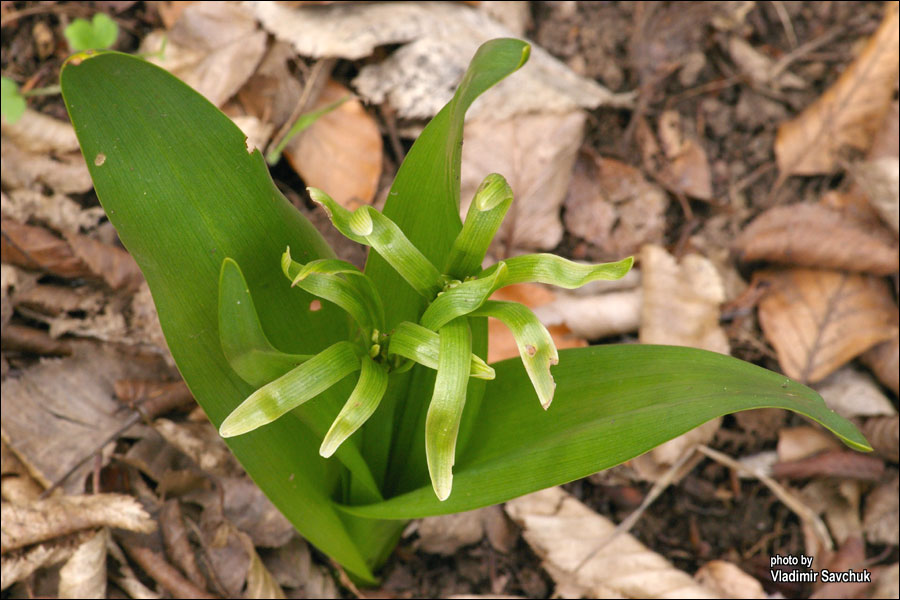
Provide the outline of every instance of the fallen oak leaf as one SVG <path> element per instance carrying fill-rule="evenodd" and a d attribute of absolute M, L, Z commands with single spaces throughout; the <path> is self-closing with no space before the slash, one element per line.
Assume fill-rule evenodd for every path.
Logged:
<path fill-rule="evenodd" d="M 778 263 L 808 267 L 864 272 L 885 275 L 895 272 L 900 264 L 900 253 L 896 239 L 888 232 L 820 204 L 803 203 L 789 206 L 776 206 L 764 212 L 751 222 L 736 240 L 736 247 L 743 261 L 765 260 Z"/>
<path fill-rule="evenodd" d="M 856 356 L 878 343 L 897 335 L 897 312 L 890 288 L 882 279 L 867 275 L 808 269 L 788 269 L 777 271 L 771 270 L 759 271 L 754 274 L 754 284 L 770 285 L 769 291 L 759 302 L 759 319 L 764 335 L 775 348 L 780 366 L 787 375 L 799 381 L 813 383 L 819 381 Z"/>
<path fill-rule="evenodd" d="M 900 28 L 897 2 L 888 2 L 882 23 L 858 56 L 831 87 L 794 119 L 781 124 L 776 137 L 775 152 L 778 166 L 782 176 L 795 175 L 811 175 L 835 172 L 846 149 L 853 149 L 863 152 L 868 149 L 892 102 L 898 71 Z"/>

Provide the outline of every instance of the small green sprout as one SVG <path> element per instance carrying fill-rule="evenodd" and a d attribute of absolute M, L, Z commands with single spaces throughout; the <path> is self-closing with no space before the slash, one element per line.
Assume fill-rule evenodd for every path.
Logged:
<path fill-rule="evenodd" d="M 97 12 L 90 22 L 82 18 L 77 18 L 65 28 L 64 34 L 72 51 L 77 52 L 88 50 L 108 49 L 116 42 L 119 32 L 118 25 L 105 13 Z"/>
<path fill-rule="evenodd" d="M 550 369 L 560 360 L 552 336 L 529 309 L 521 304 L 488 300 L 495 290 L 514 283 L 541 282 L 568 288 L 578 287 L 596 279 L 619 279 L 629 271 L 633 259 L 588 266 L 547 254 L 514 257 L 481 271 L 481 262 L 514 197 L 504 177 L 491 173 L 477 191 L 442 274 L 387 216 L 366 205 L 349 212 L 321 190 L 309 188 L 312 199 L 323 207 L 335 227 L 350 240 L 372 246 L 429 304 L 418 323 L 402 322 L 390 332 L 384 333 L 384 306 L 373 282 L 352 264 L 330 258 L 301 264 L 292 260 L 289 247 L 281 258 L 281 269 L 292 285 L 341 307 L 356 323 L 354 339 L 331 346 L 254 392 L 226 418 L 219 429 L 223 438 L 239 435 L 266 424 L 311 399 L 352 372 L 360 371 L 357 385 L 324 439 L 319 453 L 327 458 L 374 413 L 387 389 L 390 373 L 402 371 L 412 361 L 438 371 L 425 423 L 426 460 L 434 491 L 441 501 L 449 497 L 452 489 L 452 470 L 469 377 L 493 379 L 495 371 L 473 352 L 469 317 L 496 317 L 512 331 L 527 373 L 542 407 L 548 409 L 556 388 Z M 232 319 L 241 318 L 245 345 L 268 357 L 273 350 L 262 332 L 237 264 L 226 259 L 220 284 L 220 331 L 222 347 L 236 372 L 243 373 L 248 358 L 235 352 Z M 300 356 L 284 354 L 279 365 L 302 360 Z M 243 316 L 237 317 L 236 303 L 244 301 Z"/>
<path fill-rule="evenodd" d="M 24 97 L 21 93 L 18 84 L 8 77 L 3 77 L 0 81 L 0 95 L 2 95 L 2 104 L 0 104 L 2 108 L 2 116 L 10 124 L 14 123 L 20 119 L 24 113 L 26 108 L 26 102 Z"/>

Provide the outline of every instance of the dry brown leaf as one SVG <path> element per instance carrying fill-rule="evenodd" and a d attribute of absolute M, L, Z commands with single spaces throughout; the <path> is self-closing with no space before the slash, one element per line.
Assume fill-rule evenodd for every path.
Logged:
<path fill-rule="evenodd" d="M 749 224 L 735 243 L 743 261 L 763 260 L 807 267 L 866 272 L 882 275 L 893 273 L 900 265 L 897 240 L 888 232 L 819 204 L 803 203 L 789 206 L 776 206 L 766 211 Z"/>
<path fill-rule="evenodd" d="M 252 3 L 252 9 L 260 22 L 280 40 L 291 42 L 300 55 L 315 57 L 336 57 L 356 59 L 368 56 L 379 46 L 409 42 L 380 63 L 365 65 L 352 83 L 361 95 L 372 104 L 387 102 L 404 118 L 431 118 L 448 101 L 470 58 L 481 44 L 489 39 L 514 36 L 511 32 L 482 12 L 458 3 L 336 3 L 332 6 L 291 8 L 279 3 Z M 529 63 L 510 81 L 503 81 L 483 96 L 470 112 L 473 117 L 487 116 L 502 119 L 530 112 L 569 112 L 577 108 L 595 108 L 602 104 L 629 105 L 632 96 L 613 94 L 595 82 L 579 76 L 538 46 L 532 46 Z"/>
<path fill-rule="evenodd" d="M 640 324 L 642 301 L 642 292 L 640 288 L 630 290 L 609 292 L 588 296 L 560 292 L 554 302 L 538 307 L 534 312 L 543 323 L 549 327 L 563 326 L 575 336 L 586 339 L 594 340 L 637 331 Z"/>
<path fill-rule="evenodd" d="M 674 193 L 709 201 L 713 199 L 712 174 L 706 153 L 697 137 L 687 132 L 679 114 L 673 110 L 667 110 L 659 117 L 659 138 L 666 161 L 657 175 L 659 181 Z"/>
<path fill-rule="evenodd" d="M 720 277 L 713 264 L 706 258 L 693 254 L 684 257 L 680 264 L 660 246 L 647 245 L 641 250 L 640 261 L 642 273 L 643 305 L 641 316 L 640 342 L 651 344 L 671 344 L 705 349 L 726 354 L 730 353 L 727 337 L 719 325 L 720 305 L 724 300 L 724 288 Z"/>
<path fill-rule="evenodd" d="M 812 510 L 817 514 L 823 515 L 834 538 L 840 545 L 847 540 L 861 535 L 862 527 L 860 516 L 860 494 L 859 483 L 855 481 L 838 481 L 834 479 L 818 478 L 805 486 L 800 493 L 801 500 Z"/>
<path fill-rule="evenodd" d="M 134 497 L 117 494 L 97 493 L 92 495 L 74 496 L 56 496 L 36 501 L 28 505 L 3 504 L 0 508 L 2 512 L 2 537 L 0 547 L 5 552 L 85 529 L 100 527 L 115 527 L 148 534 L 156 529 L 156 523 Z"/>
<path fill-rule="evenodd" d="M 266 48 L 266 34 L 258 29 L 251 13 L 238 3 L 219 3 L 199 2 L 185 7 L 169 32 L 156 31 L 145 37 L 141 45 L 141 51 L 147 54 L 149 61 L 168 70 L 203 95 L 215 105 L 220 106 L 240 89 L 253 73 L 262 58 Z M 161 58 L 158 53 L 165 42 L 165 51 Z"/>
<path fill-rule="evenodd" d="M 491 173 L 502 173 L 512 188 L 515 199 L 495 239 L 495 244 L 506 250 L 500 254 L 507 256 L 516 249 L 547 250 L 555 248 L 563 237 L 563 228 L 560 218 L 560 211 L 567 190 L 578 148 L 582 141 L 585 113 L 577 110 L 562 114 L 538 113 L 519 116 L 504 120 L 490 119 L 472 119 L 467 122 L 464 134 L 461 171 L 461 211 L 464 216 L 476 190 L 486 176 Z"/>
<path fill-rule="evenodd" d="M 84 540 L 94 535 L 92 531 L 82 531 L 53 541 L 32 546 L 24 550 L 5 553 L 0 560 L 0 589 L 4 590 L 14 583 L 24 580 L 39 569 L 49 567 L 68 559 Z"/>
<path fill-rule="evenodd" d="M 288 64 L 295 59 L 296 55 L 290 45 L 284 42 L 274 42 L 270 47 L 256 71 L 239 91 L 237 97 L 245 111 L 266 123 L 270 123 L 279 129 L 289 119 L 301 97 L 303 87 L 298 79 L 289 69 Z"/>
<path fill-rule="evenodd" d="M 8 324 L 1 329 L 0 337 L 4 351 L 21 352 L 43 356 L 68 356 L 72 354 L 71 344 L 67 341 L 58 340 L 42 330 L 22 325 Z"/>
<path fill-rule="evenodd" d="M 479 510 L 425 518 L 418 522 L 418 547 L 424 551 L 429 553 L 449 556 L 455 554 L 460 548 L 479 542 L 484 536 L 483 520 Z"/>
<path fill-rule="evenodd" d="M 597 247 L 612 259 L 636 253 L 644 243 L 661 243 L 665 228 L 665 213 L 668 206 L 668 197 L 662 189 L 646 180 L 638 169 L 617 160 L 599 157 L 593 158 L 582 153 L 576 162 L 565 202 L 565 226 L 571 233 L 584 239 Z"/>
<path fill-rule="evenodd" d="M 86 286 L 71 287 L 48 284 L 40 284 L 34 286 L 17 289 L 11 299 L 13 305 L 17 307 L 24 307 L 49 316 L 58 316 L 75 311 L 79 311 L 89 316 L 98 314 L 105 304 L 105 298 L 99 291 L 93 290 Z"/>
<path fill-rule="evenodd" d="M 544 285 L 527 283 L 511 285 L 496 291 L 491 297 L 493 300 L 519 302 L 532 309 L 539 318 L 538 311 L 543 307 L 551 305 L 556 300 L 556 293 Z M 488 322 L 489 333 L 488 362 L 492 363 L 519 356 L 519 350 L 514 337 L 508 327 L 496 319 L 490 318 Z M 563 322 L 549 323 L 542 320 L 550 333 L 558 349 L 587 346 L 587 341 L 577 336 Z"/>
<path fill-rule="evenodd" d="M 44 152 L 30 152 L 19 147 L 17 143 L 4 134 L 0 141 L 0 179 L 6 187 L 12 189 L 37 187 L 44 185 L 59 194 L 82 194 L 91 190 L 94 185 L 81 152 L 70 152 L 54 157 Z"/>
<path fill-rule="evenodd" d="M 896 415 L 897 411 L 893 404 L 881 391 L 870 375 L 849 366 L 841 369 L 831 375 L 814 387 L 822 396 L 829 408 L 846 418 Z"/>
<path fill-rule="evenodd" d="M 759 271 L 754 275 L 757 280 L 770 286 L 769 291 L 759 303 L 759 321 L 767 340 L 775 347 L 780 365 L 787 375 L 800 381 L 814 383 L 820 381 L 859 354 L 876 344 L 897 335 L 897 312 L 890 289 L 882 279 L 867 275 L 808 269 L 788 269 L 777 271 Z"/>
<path fill-rule="evenodd" d="M 687 574 L 677 569 L 663 557 L 650 550 L 629 534 L 624 533 L 614 538 L 579 569 L 575 570 L 581 562 L 616 530 L 615 524 L 598 514 L 558 487 L 554 487 L 510 501 L 506 505 L 506 511 L 523 529 L 523 537 L 542 559 L 542 565 L 558 585 L 556 593 L 563 597 L 700 598 L 717 598 L 717 593 L 697 583 Z"/>
<path fill-rule="evenodd" d="M 334 580 L 325 568 L 313 562 L 307 543 L 298 536 L 294 536 L 290 542 L 266 554 L 263 559 L 269 571 L 279 584 L 285 588 L 299 588 L 307 598 L 333 598 L 338 597 L 338 590 Z"/>
<path fill-rule="evenodd" d="M 882 219 L 896 234 L 900 233 L 900 163 L 896 156 L 870 160 L 857 163 L 850 168 L 855 183 L 865 192 L 870 203 Z"/>
<path fill-rule="evenodd" d="M 898 477 L 896 473 L 891 480 L 885 482 L 867 495 L 863 520 L 863 528 L 866 539 L 873 544 L 881 544 L 897 546 L 900 542 L 900 496 L 898 496 Z"/>
<path fill-rule="evenodd" d="M 241 531 L 237 533 L 250 559 L 250 564 L 248 568 L 246 588 L 243 597 L 250 599 L 258 599 L 275 598 L 282 599 L 286 597 L 284 592 L 259 556 L 250 537 Z"/>
<path fill-rule="evenodd" d="M 167 419 L 157 419 L 153 424 L 155 430 L 170 444 L 192 459 L 200 469 L 217 477 L 235 477 L 243 472 L 233 455 L 218 435 L 215 428 L 208 422 L 198 423 L 177 423 Z"/>
<path fill-rule="evenodd" d="M 108 529 L 102 528 L 79 546 L 59 571 L 59 584 L 58 593 L 60 598 L 78 599 L 99 598 L 106 598 L 107 572 L 106 568 L 107 544 L 109 537 Z"/>
<path fill-rule="evenodd" d="M 284 545 L 293 537 L 295 530 L 291 524 L 263 493 L 253 481 L 246 477 L 229 477 L 219 479 L 224 495 L 224 507 L 225 515 L 236 527 L 250 536 L 254 545 L 262 547 L 275 548 Z"/>
<path fill-rule="evenodd" d="M 898 6 L 896 2 L 887 2 L 885 6 L 885 15 L 881 24 L 861 52 L 833 85 L 799 115 L 779 127 L 775 145 L 777 162 L 782 175 L 810 175 L 833 172 L 838 168 L 845 152 L 850 148 L 864 153 L 870 146 L 892 102 L 900 57 L 900 28 L 898 18 Z"/>
<path fill-rule="evenodd" d="M 876 567 L 877 571 L 873 576 L 875 584 L 869 597 L 873 599 L 893 599 L 898 597 L 897 589 L 900 589 L 900 563 L 895 563 L 885 567 Z"/>
<path fill-rule="evenodd" d="M 841 449 L 841 444 L 831 435 L 818 428 L 806 425 L 802 426 L 783 428 L 778 431 L 777 455 L 778 461 L 783 462 L 798 460 L 811 456 L 823 451 Z"/>
<path fill-rule="evenodd" d="M 806 82 L 801 78 L 787 71 L 775 72 L 775 61 L 752 46 L 746 40 L 734 34 L 728 40 L 728 51 L 733 61 L 744 74 L 748 76 L 753 85 L 759 87 L 770 87 L 777 91 L 784 88 L 802 89 L 808 86 Z"/>
<path fill-rule="evenodd" d="M 131 415 L 131 411 L 121 411 L 121 406 L 113 398 L 113 387 L 116 380 L 127 378 L 158 378 L 162 366 L 152 361 L 135 361 L 119 348 L 83 342 L 74 345 L 75 356 L 59 360 L 46 360 L 25 372 L 18 379 L 5 381 L 2 387 L 2 431 L 4 438 L 42 485 L 48 487 L 84 457 L 97 449 L 97 444 L 120 429 L 122 425 Z M 72 493 L 81 493 L 84 487 L 84 477 L 93 467 L 88 462 L 68 477 L 63 487 Z"/>
<path fill-rule="evenodd" d="M 705 564 L 695 573 L 694 578 L 702 585 L 719 593 L 721 598 L 742 599 L 763 599 L 768 597 L 761 583 L 732 563 L 722 560 L 714 560 Z"/>
<path fill-rule="evenodd" d="M 34 270 L 44 270 L 64 278 L 91 277 L 93 274 L 89 267 L 75 254 L 69 244 L 43 228 L 24 225 L 8 219 L 2 219 L 2 235 L 1 243 L 3 262 Z"/>
<path fill-rule="evenodd" d="M 2 193 L 2 211 L 3 215 L 20 223 L 25 223 L 32 219 L 41 222 L 58 231 L 78 231 L 82 229 L 91 229 L 97 226 L 104 214 L 103 207 L 82 208 L 77 202 L 64 195 L 58 194 L 48 196 L 34 190 L 26 189 L 16 189 L 10 191 L 9 195 Z"/>
<path fill-rule="evenodd" d="M 283 152 L 285 156 L 307 185 L 324 190 L 343 206 L 350 209 L 373 202 L 382 170 L 383 141 L 378 126 L 372 117 L 357 99 L 350 99 L 331 112 L 322 116 L 289 143 Z M 335 81 L 330 79 L 325 86 L 318 101 L 310 110 L 317 110 L 351 95 L 351 91 Z"/>
<path fill-rule="evenodd" d="M 2 485 L 0 489 L 4 501 L 22 504 L 31 502 L 38 499 L 43 489 L 31 476 L 24 464 L 19 460 L 5 442 L 0 441 L 0 461 L 2 465 L 0 469 L 0 476 L 2 476 Z"/>
<path fill-rule="evenodd" d="M 896 335 L 892 339 L 874 346 L 861 355 L 861 361 L 872 370 L 881 383 L 893 391 L 895 395 L 900 394 L 900 370 L 898 366 L 900 362 L 900 336 Z"/>
<path fill-rule="evenodd" d="M 18 148 L 24 151 L 36 154 L 53 154 L 58 155 L 81 151 L 73 126 L 69 122 L 59 120 L 28 108 L 20 119 L 12 124 L 4 119 L 0 125 L 3 135 L 16 144 Z"/>
<path fill-rule="evenodd" d="M 863 434 L 877 453 L 888 460 L 895 463 L 900 462 L 900 417 L 896 415 L 890 417 L 878 417 L 867 419 L 861 429 Z"/>
<path fill-rule="evenodd" d="M 83 235 L 66 232 L 64 236 L 76 257 L 86 264 L 96 278 L 101 278 L 114 290 L 124 289 L 133 291 L 138 288 L 144 279 L 136 262 L 126 250 L 117 247 L 108 245 Z"/>
<path fill-rule="evenodd" d="M 172 498 L 166 501 L 159 513 L 158 519 L 166 555 L 187 577 L 194 584 L 204 590 L 207 586 L 207 582 L 197 563 L 196 556 L 190 544 L 181 509 L 180 500 Z"/>

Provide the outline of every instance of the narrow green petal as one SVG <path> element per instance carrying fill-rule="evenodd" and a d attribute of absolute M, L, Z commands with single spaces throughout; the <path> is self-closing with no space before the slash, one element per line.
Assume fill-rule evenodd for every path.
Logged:
<path fill-rule="evenodd" d="M 375 328 L 383 331 L 385 319 L 383 303 L 373 283 L 360 269 L 348 262 L 336 259 L 321 259 L 302 264 L 291 260 L 289 246 L 282 257 L 282 269 L 287 277 L 293 282 L 298 279 L 303 280 L 311 274 L 346 275 L 346 280 L 352 287 L 356 288 L 364 302 L 368 307 L 368 312 Z"/>
<path fill-rule="evenodd" d="M 232 437 L 246 433 L 275 420 L 289 411 L 320 394 L 360 367 L 360 359 L 352 343 L 344 341 L 332 345 L 281 377 L 262 387 L 248 397 L 221 424 L 219 432 L 222 437 Z"/>
<path fill-rule="evenodd" d="M 426 458 L 430 477 L 437 497 L 442 501 L 449 497 L 452 489 L 452 468 L 455 462 L 455 451 L 458 432 L 466 397 L 472 341 L 467 319 L 459 318 L 448 323 L 439 331 L 440 345 L 438 366 L 433 395 L 426 417 L 425 432 Z"/>
<path fill-rule="evenodd" d="M 312 355 L 287 354 L 276 349 L 269 341 L 263 330 L 246 282 L 238 265 L 234 260 L 227 258 L 223 262 L 220 273 L 218 311 L 219 337 L 223 352 L 231 368 L 244 380 L 252 385 L 259 387 L 274 380 L 309 359 Z"/>
<path fill-rule="evenodd" d="M 391 334 L 388 352 L 414 361 L 432 369 L 437 369 L 440 347 L 439 334 L 422 326 L 409 322 L 401 322 Z M 494 379 L 495 375 L 494 369 L 481 358 L 472 352 L 470 368 L 471 377 L 488 380 Z"/>
<path fill-rule="evenodd" d="M 494 317 L 504 323 L 512 332 L 525 368 L 543 408 L 546 410 L 551 405 L 556 385 L 550 371 L 550 366 L 558 364 L 559 358 L 552 336 L 534 314 L 525 306 L 519 303 L 494 301 L 489 300 L 471 315 L 475 316 Z"/>
<path fill-rule="evenodd" d="M 320 448 L 320 455 L 326 458 L 330 457 L 344 441 L 365 423 L 378 407 L 387 389 L 389 377 L 387 371 L 368 357 L 362 357 L 360 377 L 353 391 L 324 438 Z"/>
<path fill-rule="evenodd" d="M 350 226 L 350 220 L 353 213 L 343 207 L 322 190 L 312 187 L 308 187 L 307 189 L 311 199 L 322 207 L 335 228 L 344 236 L 360 244 L 367 245 L 366 237 L 355 234 Z"/>
<path fill-rule="evenodd" d="M 429 299 L 433 298 L 443 286 L 444 279 L 437 269 L 409 240 L 398 226 L 390 219 L 370 206 L 362 206 L 352 212 L 348 211 L 322 191 L 315 188 L 308 188 L 311 198 L 325 209 L 334 226 L 346 237 L 359 243 L 369 245 L 381 256 L 419 293 Z"/>
<path fill-rule="evenodd" d="M 428 299 L 432 299 L 442 288 L 444 279 L 437 269 L 409 240 L 398 226 L 390 219 L 370 206 L 363 206 L 356 210 L 351 221 L 353 231 L 362 235 L 364 231 L 367 242 L 381 256 L 420 294 Z"/>
<path fill-rule="evenodd" d="M 423 326 L 436 331 L 455 318 L 468 314 L 485 302 L 495 290 L 505 285 L 507 271 L 504 262 L 499 262 L 493 269 L 491 275 L 464 282 L 442 293 L 431 303 L 423 314 L 420 322 Z"/>
<path fill-rule="evenodd" d="M 551 254 L 530 254 L 504 260 L 507 270 L 502 286 L 529 282 L 542 283 L 570 289 L 576 288 L 595 280 L 614 280 L 622 278 L 630 269 L 633 263 L 633 256 L 616 262 L 596 264 L 586 264 L 574 262 Z M 482 274 L 478 278 L 491 277 L 498 267 L 494 264 Z"/>
<path fill-rule="evenodd" d="M 292 286 L 297 286 L 311 294 L 329 301 L 344 309 L 367 333 L 378 327 L 383 320 L 383 310 L 381 315 L 377 314 L 378 309 L 372 297 L 368 296 L 366 289 L 349 281 L 338 275 L 332 274 L 323 268 L 318 269 L 314 267 L 305 270 L 305 266 L 290 259 L 290 248 L 282 256 L 281 265 L 284 272 L 292 281 Z"/>
<path fill-rule="evenodd" d="M 489 174 L 479 187 L 468 210 L 465 222 L 452 247 L 445 272 L 454 278 L 463 279 L 479 272 L 487 250 L 502 222 L 513 200 L 512 190 L 504 178 L 498 174 Z"/>

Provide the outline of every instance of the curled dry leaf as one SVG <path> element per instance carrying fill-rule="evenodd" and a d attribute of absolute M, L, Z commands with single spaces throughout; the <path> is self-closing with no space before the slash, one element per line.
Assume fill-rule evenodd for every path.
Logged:
<path fill-rule="evenodd" d="M 878 454 L 894 463 L 900 462 L 900 416 L 895 415 L 890 417 L 876 417 L 868 419 L 862 427 L 863 434 Z"/>
<path fill-rule="evenodd" d="M 25 223 L 32 219 L 45 224 L 56 231 L 71 231 L 75 232 L 84 229 L 91 229 L 97 226 L 104 214 L 102 207 L 82 208 L 77 202 L 62 194 L 47 196 L 37 191 L 23 188 L 11 190 L 8 196 L 3 192 L 2 197 L 2 214 L 20 223 Z"/>
<path fill-rule="evenodd" d="M 0 335 L 4 351 L 11 351 L 20 352 L 42 356 L 68 356 L 72 354 L 72 348 L 69 342 L 54 338 L 45 331 L 22 325 L 8 324 L 2 328 Z"/>
<path fill-rule="evenodd" d="M 3 504 L 0 508 L 3 524 L 0 548 L 5 552 L 85 529 L 100 527 L 115 527 L 147 534 L 155 530 L 156 524 L 136 499 L 130 496 L 100 493 L 82 496 L 56 496 L 34 502 L 28 505 Z"/>
<path fill-rule="evenodd" d="M 258 29 L 252 14 L 239 3 L 210 3 L 198 2 L 186 6 L 169 32 L 155 31 L 144 39 L 140 50 L 148 55 L 148 60 L 166 69 L 203 95 L 215 105 L 220 106 L 240 89 L 253 73 L 262 58 L 266 48 L 266 34 Z M 164 43 L 166 52 L 159 55 Z"/>
<path fill-rule="evenodd" d="M 109 537 L 108 529 L 102 528 L 79 546 L 59 571 L 59 584 L 58 593 L 60 598 L 69 599 L 106 598 L 107 571 L 106 566 L 107 544 Z"/>
<path fill-rule="evenodd" d="M 541 558 L 543 566 L 557 584 L 556 593 L 564 597 L 701 598 L 716 598 L 719 594 L 695 582 L 688 574 L 677 569 L 663 557 L 653 552 L 627 533 L 616 536 L 580 568 L 576 570 L 581 562 L 616 530 L 615 524 L 598 514 L 558 487 L 554 487 L 510 501 L 505 505 L 508 515 L 523 528 L 523 537 Z"/>
<path fill-rule="evenodd" d="M 367 101 L 377 105 L 387 100 L 402 118 L 428 118 L 436 114 L 452 96 L 455 85 L 464 72 L 469 59 L 483 42 L 500 37 L 510 37 L 514 34 L 482 12 L 460 3 L 339 3 L 326 7 L 289 7 L 280 3 L 252 3 L 252 9 L 262 25 L 280 40 L 289 41 L 302 56 L 357 59 L 369 56 L 378 46 L 411 42 L 397 50 L 383 62 L 363 67 L 353 84 Z M 569 112 L 577 108 L 595 108 L 601 104 L 628 105 L 633 101 L 630 95 L 616 95 L 594 81 L 579 76 L 538 46 L 533 46 L 528 67 L 512 82 L 502 82 L 483 96 L 470 112 L 471 117 L 490 116 L 500 119 L 531 112 Z"/>
<path fill-rule="evenodd" d="M 250 558 L 250 563 L 247 574 L 247 581 L 244 596 L 249 599 L 259 599 L 274 598 L 283 599 L 287 596 L 273 576 L 269 571 L 257 552 L 250 536 L 242 532 L 237 532 L 245 550 Z"/>
<path fill-rule="evenodd" d="M 674 193 L 709 201 L 713 199 L 712 176 L 707 154 L 696 136 L 688 133 L 679 113 L 673 110 L 666 110 L 659 118 L 659 138 L 665 158 L 664 164 L 657 174 L 659 181 Z"/>
<path fill-rule="evenodd" d="M 382 170 L 383 143 L 379 128 L 372 117 L 357 99 L 350 99 L 334 110 L 320 117 L 308 128 L 293 139 L 284 150 L 284 155 L 307 185 L 325 190 L 345 208 L 353 209 L 362 204 L 371 204 L 374 200 Z M 319 110 L 352 94 L 349 89 L 330 79 L 325 86 L 317 102 L 310 110 Z"/>
<path fill-rule="evenodd" d="M 703 586 L 717 592 L 721 598 L 742 599 L 763 599 L 768 597 L 760 582 L 730 562 L 722 560 L 714 560 L 705 564 L 695 573 L 694 578 Z"/>
<path fill-rule="evenodd" d="M 822 205 L 805 203 L 788 206 L 776 206 L 766 211 L 749 224 L 735 243 L 743 261 L 763 260 L 800 266 L 866 272 L 881 275 L 893 273 L 900 265 L 897 240 L 889 232 Z"/>
<path fill-rule="evenodd" d="M 170 444 L 192 459 L 197 466 L 204 471 L 218 477 L 234 477 L 243 472 L 236 460 L 218 435 L 215 428 L 209 422 L 195 423 L 177 423 L 167 419 L 157 419 L 153 424 L 155 430 Z"/>
<path fill-rule="evenodd" d="M 285 588 L 299 588 L 307 598 L 333 598 L 338 597 L 338 590 L 334 580 L 326 569 L 314 562 L 307 544 L 303 539 L 295 535 L 288 543 L 270 552 L 265 553 L 264 561 L 269 571 L 278 583 Z"/>
<path fill-rule="evenodd" d="M 900 233 L 900 163 L 895 156 L 869 160 L 854 164 L 850 169 L 855 182 L 865 193 L 870 203 L 882 219 L 896 234 Z"/>
<path fill-rule="evenodd" d="M 279 547 L 285 544 L 293 537 L 295 530 L 291 524 L 254 483 L 248 477 L 229 477 L 219 479 L 224 495 L 224 506 L 225 516 L 239 529 L 249 535 L 256 546 L 272 548 Z"/>
<path fill-rule="evenodd" d="M 897 546 L 900 542 L 900 496 L 898 496 L 898 477 L 896 473 L 891 479 L 883 483 L 867 495 L 863 520 L 863 528 L 866 539 L 871 543 Z"/>
<path fill-rule="evenodd" d="M 582 140 L 585 115 L 581 110 L 564 113 L 538 113 L 518 116 L 503 120 L 491 118 L 471 119 L 466 122 L 461 167 L 461 212 L 465 214 L 477 188 L 489 173 L 503 173 L 513 191 L 515 199 L 495 239 L 495 243 L 506 250 L 500 254 L 507 257 L 513 249 L 534 250 L 547 250 L 555 248 L 563 237 L 563 228 L 560 218 L 560 210 L 567 190 L 578 148 Z"/>
<path fill-rule="evenodd" d="M 89 237 L 74 233 L 66 232 L 64 236 L 75 255 L 85 263 L 95 277 L 102 278 L 107 285 L 114 290 L 124 289 L 133 291 L 137 289 L 144 279 L 136 262 L 126 250 L 117 247 L 108 245 Z"/>
<path fill-rule="evenodd" d="M 861 52 L 833 85 L 799 115 L 779 127 L 775 145 L 775 153 L 779 169 L 783 175 L 810 175 L 834 172 L 839 165 L 843 154 L 849 149 L 863 152 L 868 149 L 892 102 L 898 71 L 898 58 L 900 54 L 900 31 L 897 2 L 885 3 L 885 15 L 881 24 Z"/>
<path fill-rule="evenodd" d="M 638 331 L 642 304 L 642 289 L 636 288 L 631 290 L 608 292 L 589 296 L 560 292 L 554 301 L 535 309 L 535 314 L 547 327 L 565 327 L 571 334 L 580 338 L 594 340 Z"/>
<path fill-rule="evenodd" d="M 461 548 L 478 542 L 484 537 L 484 527 L 481 512 L 485 509 L 425 518 L 418 522 L 418 547 L 425 552 L 449 556 L 454 554 Z"/>
<path fill-rule="evenodd" d="M 769 291 L 759 303 L 759 321 L 766 338 L 775 347 L 780 365 L 787 375 L 800 381 L 814 383 L 820 381 L 850 360 L 874 345 L 897 334 L 897 312 L 890 289 L 882 279 L 867 275 L 808 269 L 776 270 L 759 271 L 753 276 L 758 283 L 763 282 L 769 286 Z"/>
<path fill-rule="evenodd" d="M 884 462 L 878 457 L 847 450 L 829 450 L 806 458 L 778 463 L 773 466 L 772 471 L 773 476 L 781 478 L 802 479 L 818 476 L 823 476 L 871 481 L 878 480 L 884 472 Z"/>
<path fill-rule="evenodd" d="M 594 245 L 611 258 L 635 254 L 644 243 L 661 243 L 665 229 L 665 213 L 668 206 L 668 197 L 660 187 L 648 181 L 638 169 L 614 159 L 589 156 L 582 152 L 577 159 L 565 203 L 565 223 L 569 231 Z"/>
<path fill-rule="evenodd" d="M 68 559 L 79 547 L 81 543 L 94 535 L 94 531 L 82 531 L 55 540 L 51 542 L 34 545 L 24 550 L 5 553 L 0 560 L 0 570 L 3 574 L 0 578 L 0 589 L 4 590 L 16 582 L 24 580 L 39 569 L 52 566 Z"/>
<path fill-rule="evenodd" d="M 897 411 L 893 404 L 881 391 L 870 375 L 848 366 L 834 373 L 815 387 L 830 408 L 845 418 L 896 415 Z"/>
<path fill-rule="evenodd" d="M 4 262 L 32 270 L 42 270 L 64 278 L 90 277 L 94 274 L 85 263 L 75 254 L 70 245 L 43 228 L 24 225 L 8 219 L 2 219 L 2 239 L 0 243 Z"/>
<path fill-rule="evenodd" d="M 862 532 L 862 526 L 860 516 L 860 485 L 858 481 L 823 478 L 816 478 L 802 489 L 800 501 L 810 510 L 823 515 L 831 533 L 839 544 L 843 544 L 846 540 L 861 536 Z M 809 552 L 818 559 L 828 559 L 831 549 L 826 550 L 820 547 L 820 552 Z M 807 533 L 807 547 L 819 545 L 811 539 Z"/>
<path fill-rule="evenodd" d="M 900 337 L 896 333 L 893 338 L 873 347 L 862 354 L 861 361 L 872 370 L 881 383 L 893 391 L 895 395 L 900 394 L 900 370 L 898 366 L 900 362 Z"/>

